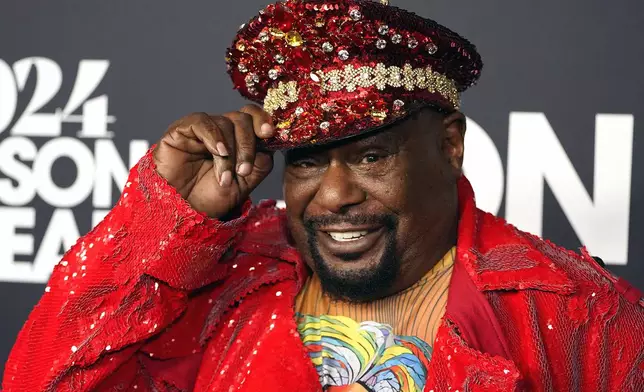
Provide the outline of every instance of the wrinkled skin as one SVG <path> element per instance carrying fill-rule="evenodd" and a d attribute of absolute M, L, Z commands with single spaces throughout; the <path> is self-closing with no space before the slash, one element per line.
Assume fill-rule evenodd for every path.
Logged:
<path fill-rule="evenodd" d="M 326 291 L 337 298 L 353 301 L 368 301 L 393 294 L 410 286 L 423 276 L 455 244 L 458 216 L 457 181 L 461 174 L 464 148 L 465 119 L 460 112 L 444 115 L 428 108 L 410 118 L 384 130 L 324 146 L 301 148 L 287 152 L 284 185 L 288 222 L 294 242 L 310 268 L 318 274 Z M 339 241 L 331 236 L 330 232 L 337 236 L 360 232 L 364 235 L 353 241 Z"/>

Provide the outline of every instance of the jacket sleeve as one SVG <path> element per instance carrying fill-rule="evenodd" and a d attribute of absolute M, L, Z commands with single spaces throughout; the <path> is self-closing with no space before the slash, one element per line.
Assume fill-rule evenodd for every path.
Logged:
<path fill-rule="evenodd" d="M 199 324 L 194 322 L 202 296 L 197 290 L 222 279 L 227 275 L 228 264 L 218 262 L 232 246 L 250 211 L 250 202 L 246 202 L 239 218 L 226 222 L 215 220 L 193 210 L 185 200 L 156 172 L 150 150 L 131 171 L 129 179 L 117 204 L 101 223 L 76 243 L 56 266 L 43 296 L 33 310 L 21 331 L 6 364 L 3 384 L 4 392 L 22 391 L 163 390 L 172 383 L 172 374 L 160 381 L 152 374 L 164 374 L 164 366 L 182 374 L 171 390 L 187 390 L 200 361 L 198 350 L 189 348 L 156 347 L 156 353 L 144 349 L 171 325 L 175 331 L 182 328 L 184 333 L 198 334 Z M 155 356 L 169 359 L 162 364 L 151 364 Z"/>

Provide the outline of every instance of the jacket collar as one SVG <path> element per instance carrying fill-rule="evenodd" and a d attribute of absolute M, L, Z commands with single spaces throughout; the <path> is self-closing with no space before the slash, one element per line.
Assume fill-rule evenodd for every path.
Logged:
<path fill-rule="evenodd" d="M 458 184 L 460 219 L 457 246 L 457 262 L 461 263 L 478 289 L 482 291 L 497 290 L 521 290 L 532 289 L 567 294 L 574 292 L 574 284 L 563 269 L 546 254 L 559 251 L 551 245 L 535 236 L 522 232 L 502 219 L 480 210 L 476 206 L 474 193 L 470 183 L 463 175 Z"/>

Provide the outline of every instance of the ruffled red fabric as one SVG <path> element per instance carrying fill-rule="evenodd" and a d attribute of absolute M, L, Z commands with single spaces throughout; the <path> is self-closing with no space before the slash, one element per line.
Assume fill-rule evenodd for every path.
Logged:
<path fill-rule="evenodd" d="M 240 218 L 224 223 L 195 212 L 155 171 L 150 153 L 133 170 L 119 202 L 103 222 L 78 242 L 55 268 L 47 290 L 22 329 L 8 361 L 3 380 L 3 391 L 321 391 L 318 377 L 296 330 L 293 303 L 307 272 L 295 249 L 288 245 L 284 214 L 270 201 L 254 207 L 247 203 Z M 461 214 L 455 271 L 452 278 L 446 314 L 436 339 L 425 391 L 502 391 L 531 390 L 644 391 L 643 365 L 644 315 L 642 303 L 627 286 L 599 267 L 589 255 L 572 253 L 515 229 L 502 220 L 476 209 L 470 184 L 463 178 L 459 186 Z"/>

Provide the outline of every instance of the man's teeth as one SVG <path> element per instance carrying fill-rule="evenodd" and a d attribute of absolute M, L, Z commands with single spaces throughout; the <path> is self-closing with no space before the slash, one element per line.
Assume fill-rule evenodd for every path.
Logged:
<path fill-rule="evenodd" d="M 355 232 L 330 232 L 328 233 L 334 240 L 342 242 L 350 241 L 354 241 L 361 238 L 369 233 L 367 232 L 369 231 L 357 231 Z"/>

